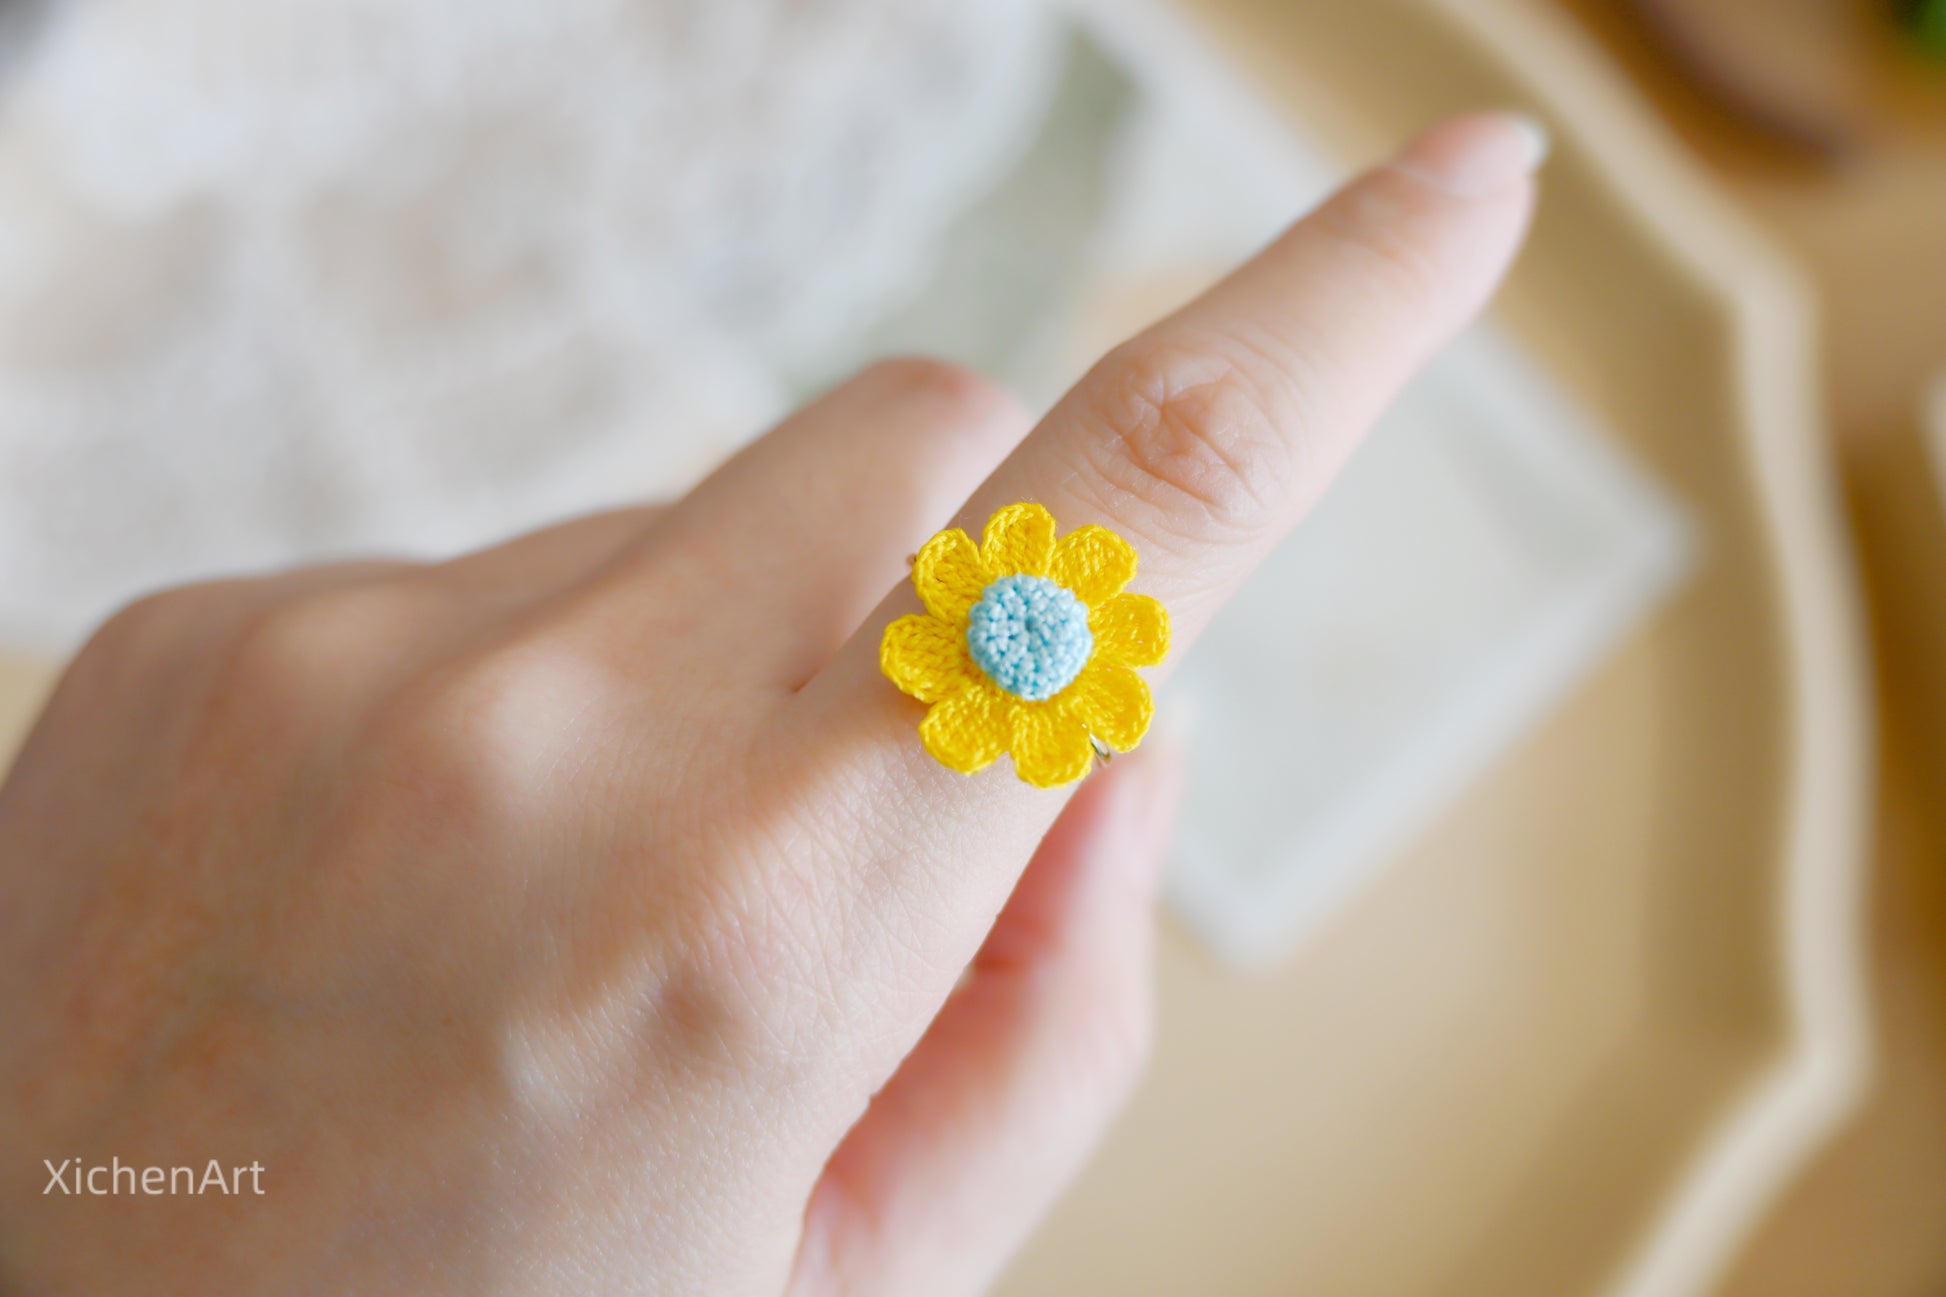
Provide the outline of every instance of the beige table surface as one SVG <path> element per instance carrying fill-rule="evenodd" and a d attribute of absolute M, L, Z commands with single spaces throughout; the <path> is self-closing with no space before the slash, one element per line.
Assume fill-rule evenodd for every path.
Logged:
<path fill-rule="evenodd" d="M 7 764 L 31 722 L 54 679 L 54 670 L 46 664 L 21 657 L 0 654 L 0 764 Z"/>

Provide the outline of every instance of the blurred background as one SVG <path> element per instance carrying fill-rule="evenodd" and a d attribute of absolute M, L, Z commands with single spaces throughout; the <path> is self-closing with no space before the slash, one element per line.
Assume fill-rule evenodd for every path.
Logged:
<path fill-rule="evenodd" d="M 1405 395 L 1325 502 L 1208 637 L 1165 701 L 1192 718 L 1195 774 L 1171 881 L 1157 1065 L 1098 1162 L 1006 1281 L 1007 1294 L 1946 1294 L 1946 4 L 1931 0 L 1143 0 L 0 0 L 0 754 L 19 741 L 66 654 L 120 601 L 195 576 L 377 551 L 443 555 L 575 512 L 679 491 L 793 405 L 879 354 L 928 351 L 976 366 L 1044 406 L 1100 351 L 1195 292 L 1360 166 L 1445 111 L 1512 105 L 1546 120 L 1557 140 L 1532 243 L 1493 313 Z"/>

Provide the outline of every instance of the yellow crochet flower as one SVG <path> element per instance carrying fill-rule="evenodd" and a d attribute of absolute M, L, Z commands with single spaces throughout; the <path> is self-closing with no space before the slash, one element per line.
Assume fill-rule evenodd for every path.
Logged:
<path fill-rule="evenodd" d="M 1102 526 L 1084 526 L 1057 540 L 1053 516 L 1039 504 L 1023 503 L 1005 507 L 990 518 L 979 547 L 959 528 L 939 532 L 915 556 L 913 580 L 927 613 L 902 617 L 887 628 L 881 646 L 881 670 L 901 691 L 931 706 L 919 729 L 927 750 L 951 769 L 974 774 L 1010 751 L 1018 777 L 1041 788 L 1066 784 L 1088 772 L 1095 754 L 1091 736 L 1113 751 L 1131 751 L 1145 735 L 1154 713 L 1150 689 L 1133 668 L 1157 665 L 1168 653 L 1169 625 L 1165 608 L 1151 597 L 1122 592 L 1136 570 L 1136 553 L 1126 541 Z"/>

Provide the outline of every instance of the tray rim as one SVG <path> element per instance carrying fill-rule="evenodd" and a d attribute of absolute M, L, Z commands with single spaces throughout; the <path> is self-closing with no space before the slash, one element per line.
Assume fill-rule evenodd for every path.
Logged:
<path fill-rule="evenodd" d="M 1754 1074 L 1742 1097 L 1714 1120 L 1673 1175 L 1669 1191 L 1645 1205 L 1646 1226 L 1603 1289 L 1616 1297 L 1685 1297 L 1708 1290 L 1781 1194 L 1861 1104 L 1872 1071 L 1864 903 L 1876 751 L 1862 591 L 1824 416 L 1816 299 L 1807 277 L 1706 176 L 1623 73 L 1569 15 L 1528 0 L 1399 0 L 1452 32 L 1473 58 L 1519 88 L 1544 112 L 1557 141 L 1571 144 L 1621 211 L 1723 314 L 1734 351 L 1729 380 L 1744 408 L 1735 430 L 1748 473 L 1764 570 L 1773 583 L 1790 749 L 1782 776 L 1775 982 L 1786 1017 L 1783 1044 Z M 1196 0 L 1166 0 L 1168 7 L 1224 47 Z"/>

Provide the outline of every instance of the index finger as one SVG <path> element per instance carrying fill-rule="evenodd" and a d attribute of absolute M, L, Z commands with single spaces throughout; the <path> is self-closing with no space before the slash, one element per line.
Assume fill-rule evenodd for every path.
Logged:
<path fill-rule="evenodd" d="M 1530 174 L 1544 152 L 1544 136 L 1523 118 L 1489 114 L 1456 119 L 1423 135 L 1392 161 L 1363 175 L 1202 297 L 1118 347 L 1093 368 L 971 498 L 956 524 L 975 529 L 994 510 L 1017 500 L 1039 501 L 1064 530 L 1098 522 L 1127 538 L 1141 555 L 1141 589 L 1168 603 L 1179 652 L 1315 502 L 1368 429 L 1413 374 L 1485 305 L 1523 238 L 1534 195 Z"/>
<path fill-rule="evenodd" d="M 1418 368 L 1484 305 L 1520 245 L 1535 196 L 1530 175 L 1545 153 L 1545 135 L 1524 117 L 1483 114 L 1450 120 L 1417 139 L 1392 161 L 1361 176 L 1206 294 L 1111 352 L 1075 386 L 971 496 L 953 523 L 977 537 L 991 513 L 1018 500 L 1042 503 L 1065 532 L 1100 523 L 1127 539 L 1141 557 L 1134 588 L 1161 600 L 1170 612 L 1174 659 L 1322 493 L 1370 425 Z M 895 592 L 808 692 L 868 721 L 893 749 L 914 750 L 915 704 L 887 688 L 877 669 L 880 634 L 893 617 L 918 607 L 908 589 Z M 950 780 L 929 781 L 920 801 L 967 791 Z"/>
<path fill-rule="evenodd" d="M 1169 610 L 1175 658 L 1323 491 L 1362 435 L 1416 369 L 1482 307 L 1519 247 L 1535 197 L 1531 174 L 1544 155 L 1545 135 L 1522 117 L 1486 114 L 1452 120 L 1422 136 L 1389 163 L 1365 173 L 1205 295 L 1110 353 L 1078 383 L 982 484 L 968 483 L 970 499 L 953 524 L 975 535 L 994 511 L 1023 500 L 1042 504 L 1065 533 L 1099 523 L 1125 538 L 1141 556 L 1131 589 L 1160 599 Z M 920 607 L 908 583 L 895 592 L 794 703 L 818 758 L 858 780 L 857 801 L 879 818 L 865 832 L 880 845 L 867 877 L 848 885 L 852 923 L 870 922 L 880 904 L 857 894 L 868 889 L 908 916 L 921 908 L 944 927 L 965 927 L 970 946 L 1064 798 L 1028 787 L 1001 768 L 971 778 L 936 762 L 919 740 L 926 704 L 904 696 L 880 674 L 880 641 L 888 623 Z M 987 746 L 954 763 L 970 769 L 992 758 L 994 735 L 973 723 L 951 729 Z M 1000 735 L 1020 768 L 1049 737 L 1037 732 Z M 926 875 L 926 853 L 954 860 L 952 880 Z M 1048 707 L 1019 707 L 1016 720 L 996 724 L 1045 725 Z M 1077 762 L 1039 773 L 1070 779 L 1091 759 L 1084 748 Z M 1119 718 L 1136 737 L 1147 714 Z"/>

